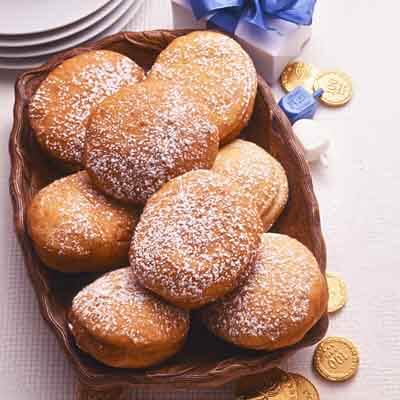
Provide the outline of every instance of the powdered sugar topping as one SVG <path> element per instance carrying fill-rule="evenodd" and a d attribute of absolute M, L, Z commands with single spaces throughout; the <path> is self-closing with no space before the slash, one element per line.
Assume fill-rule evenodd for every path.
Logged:
<path fill-rule="evenodd" d="M 285 172 L 283 168 L 276 159 L 271 156 L 262 148 L 251 142 L 238 139 L 221 149 L 217 156 L 216 160 L 212 169 L 216 172 L 223 174 L 227 174 L 237 183 L 240 188 L 240 194 L 248 199 L 249 202 L 253 203 L 261 216 L 265 215 L 274 204 L 279 194 L 282 194 L 282 207 L 286 201 L 288 193 L 288 183 Z"/>
<path fill-rule="evenodd" d="M 204 103 L 212 112 L 214 121 L 226 137 L 241 124 L 245 125 L 251 113 L 250 106 L 255 96 L 257 84 L 256 71 L 250 58 L 237 42 L 225 35 L 213 32 L 201 32 L 194 32 L 194 33 L 178 38 L 161 53 L 152 68 L 149 75 L 152 79 L 165 79 L 182 83 Z"/>
<path fill-rule="evenodd" d="M 33 203 L 36 212 L 41 212 L 35 216 L 41 219 L 32 228 L 35 232 L 38 228 L 42 231 L 40 235 L 42 240 L 45 233 L 45 249 L 60 256 L 69 256 L 80 257 L 93 255 L 99 247 L 107 246 L 115 250 L 122 245 L 127 246 L 137 220 L 137 214 L 135 210 L 115 203 L 94 189 L 86 172 L 83 171 L 56 181 L 39 192 L 34 199 Z"/>
<path fill-rule="evenodd" d="M 130 268 L 123 268 L 109 273 L 100 278 L 79 292 L 73 300 L 72 311 L 74 318 L 90 332 L 104 339 L 115 337 L 128 339 L 131 344 L 143 344 L 154 342 L 170 341 L 171 337 L 181 339 L 187 332 L 189 324 L 189 317 L 188 313 L 163 302 L 136 283 Z"/>
<path fill-rule="evenodd" d="M 260 343 L 273 343 L 286 338 L 289 332 L 310 324 L 315 307 L 310 304 L 311 290 L 319 285 L 321 281 L 321 275 L 316 261 L 308 249 L 295 240 L 284 235 L 272 234 L 263 234 L 262 243 L 254 268 L 247 282 L 240 288 L 222 300 L 205 309 L 203 315 L 212 331 L 240 344 L 243 337 L 249 337 L 258 338 Z"/>
<path fill-rule="evenodd" d="M 210 168 L 216 157 L 219 142 L 217 128 L 205 118 L 205 112 L 201 105 L 195 103 L 185 92 L 183 88 L 169 83 L 144 81 L 140 84 L 122 90 L 102 104 L 93 117 L 89 128 L 86 149 L 86 166 L 90 174 L 100 188 L 113 197 L 127 202 L 142 203 L 165 183 L 172 178 L 194 169 Z"/>
<path fill-rule="evenodd" d="M 232 195 L 232 181 L 209 171 L 197 171 L 188 173 L 167 183 L 147 204 L 138 225 L 132 242 L 130 260 L 137 277 L 144 285 L 169 299 L 198 305 L 213 300 L 231 290 L 245 277 L 255 256 L 261 230 L 256 213 L 236 196 Z"/>
<path fill-rule="evenodd" d="M 30 119 L 38 140 L 42 147 L 53 156 L 67 163 L 80 165 L 84 143 L 87 122 L 92 110 L 107 97 L 118 91 L 121 87 L 138 82 L 145 76 L 143 70 L 128 58 L 118 53 L 107 51 L 91 51 L 69 59 L 52 71 L 39 87 L 34 96 L 30 105 Z"/>

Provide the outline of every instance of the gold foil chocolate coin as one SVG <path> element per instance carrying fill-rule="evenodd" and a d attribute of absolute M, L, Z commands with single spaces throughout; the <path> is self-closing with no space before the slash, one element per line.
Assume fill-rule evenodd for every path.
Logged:
<path fill-rule="evenodd" d="M 314 366 L 317 372 L 324 378 L 331 381 L 344 381 L 349 379 L 356 374 L 359 364 L 359 354 L 357 349 L 352 342 L 344 338 L 338 337 L 329 337 L 320 342 L 315 351 L 313 361 Z"/>
<path fill-rule="evenodd" d="M 352 82 L 350 77 L 344 73 L 340 71 L 328 71 L 322 73 L 314 82 L 313 88 L 315 92 L 320 89 L 325 90 L 320 98 L 320 101 L 329 106 L 341 106 L 349 102 L 352 96 Z"/>
<path fill-rule="evenodd" d="M 313 92 L 314 83 L 316 78 L 318 77 L 320 73 L 318 69 L 313 65 L 302 62 L 296 62 L 287 65 L 281 76 L 280 80 L 281 84 L 285 91 L 289 92 L 299 86 L 302 86 L 309 91 Z"/>
<path fill-rule="evenodd" d="M 292 373 L 290 374 L 294 379 L 296 384 L 298 397 L 298 400 L 318 400 L 320 399 L 319 394 L 316 388 L 315 387 L 309 380 L 302 376 L 297 374 Z"/>
<path fill-rule="evenodd" d="M 260 394 L 260 395 L 264 397 L 257 397 L 257 399 L 270 400 L 298 400 L 297 389 L 296 383 L 294 378 L 289 374 L 283 371 L 278 368 L 275 368 L 269 371 L 265 381 L 265 387 Z"/>
<path fill-rule="evenodd" d="M 329 295 L 328 308 L 328 312 L 331 313 L 335 312 L 342 308 L 346 304 L 347 300 L 347 289 L 345 284 L 343 280 L 338 276 L 327 272 L 326 276 L 328 287 Z"/>

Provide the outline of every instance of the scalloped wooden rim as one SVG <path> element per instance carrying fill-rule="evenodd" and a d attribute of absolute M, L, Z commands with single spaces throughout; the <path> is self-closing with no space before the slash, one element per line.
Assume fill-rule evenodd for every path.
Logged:
<path fill-rule="evenodd" d="M 25 83 L 39 74 L 50 70 L 64 60 L 84 51 L 102 48 L 125 40 L 139 47 L 160 51 L 160 37 L 166 43 L 183 34 L 191 32 L 191 30 L 158 30 L 142 32 L 123 32 L 95 42 L 91 45 L 77 48 L 52 57 L 47 64 L 24 73 L 18 77 L 15 87 L 14 121 L 10 137 L 9 148 L 11 161 L 10 190 L 13 205 L 15 229 L 23 252 L 26 267 L 39 302 L 41 314 L 56 335 L 68 357 L 77 369 L 79 380 L 88 387 L 103 390 L 118 386 L 145 386 L 152 385 L 182 388 L 186 386 L 197 387 L 215 387 L 245 376 L 263 372 L 301 347 L 301 342 L 297 345 L 274 352 L 273 360 L 270 353 L 265 357 L 258 357 L 250 361 L 241 361 L 236 357 L 222 361 L 206 372 L 196 373 L 196 364 L 173 374 L 152 374 L 149 370 L 144 378 L 120 373 L 116 368 L 113 373 L 93 374 L 82 365 L 75 351 L 71 347 L 67 332 L 49 310 L 50 299 L 45 295 L 50 289 L 40 275 L 34 272 L 35 266 L 35 255 L 25 227 L 25 212 L 22 192 L 23 182 L 29 182 L 29 172 L 24 168 L 25 158 L 20 143 L 24 125 L 24 106 L 26 102 Z M 293 135 L 290 123 L 275 101 L 271 90 L 263 79 L 258 77 L 259 93 L 265 102 L 269 105 L 275 130 L 279 132 L 284 143 L 292 149 L 291 156 L 293 161 L 299 168 L 299 178 L 302 182 L 302 189 L 311 206 L 307 208 L 308 218 L 313 221 L 312 234 L 316 249 L 315 253 L 322 271 L 326 270 L 326 250 L 321 228 L 318 204 L 314 193 L 311 175 L 301 147 Z M 325 334 L 328 323 L 326 314 L 320 322 Z"/>

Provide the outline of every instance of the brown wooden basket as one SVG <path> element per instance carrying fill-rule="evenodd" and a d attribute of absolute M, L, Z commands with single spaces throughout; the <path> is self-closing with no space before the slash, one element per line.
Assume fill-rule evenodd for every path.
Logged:
<path fill-rule="evenodd" d="M 62 174 L 40 152 L 35 142 L 28 122 L 27 107 L 32 96 L 40 83 L 54 67 L 66 59 L 85 51 L 95 49 L 111 49 L 129 56 L 145 69 L 149 69 L 160 51 L 178 36 L 190 31 L 158 31 L 121 33 L 96 42 L 88 46 L 75 49 L 54 57 L 44 66 L 22 74 L 16 82 L 14 121 L 10 139 L 11 172 L 10 190 L 14 208 L 16 230 L 25 258 L 25 263 L 39 302 L 42 315 L 58 338 L 65 352 L 74 365 L 81 383 L 85 389 L 80 392 L 81 398 L 95 398 L 90 389 L 98 393 L 111 391 L 109 395 L 100 398 L 117 398 L 123 392 L 119 389 L 135 386 L 162 386 L 179 389 L 205 387 L 215 387 L 242 377 L 266 371 L 284 357 L 303 347 L 316 343 L 324 336 L 328 323 L 326 314 L 301 342 L 289 348 L 269 353 L 243 350 L 224 343 L 210 334 L 194 319 L 187 344 L 182 352 L 164 364 L 143 370 L 116 369 L 102 365 L 83 353 L 76 347 L 67 327 L 66 312 L 75 293 L 88 282 L 94 279 L 93 275 L 66 276 L 45 268 L 37 256 L 27 233 L 26 210 L 33 195 L 43 186 Z M 266 149 L 283 164 L 289 178 L 290 194 L 288 205 L 273 230 L 295 237 L 308 247 L 315 255 L 322 271 L 326 269 L 326 251 L 321 231 L 318 204 L 314 194 L 310 172 L 300 147 L 293 135 L 290 123 L 277 105 L 270 89 L 263 79 L 259 77 L 259 82 L 255 110 L 249 125 L 241 136 L 257 143 Z"/>

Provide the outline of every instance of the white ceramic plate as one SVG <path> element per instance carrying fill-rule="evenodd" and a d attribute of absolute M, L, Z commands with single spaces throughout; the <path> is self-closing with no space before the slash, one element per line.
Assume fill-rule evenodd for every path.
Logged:
<path fill-rule="evenodd" d="M 98 22 L 112 12 L 123 0 L 111 0 L 103 7 L 94 13 L 77 22 L 62 28 L 41 33 L 26 35 L 0 35 L 0 47 L 20 47 L 37 45 L 51 42 L 62 39 L 82 31 Z"/>
<path fill-rule="evenodd" d="M 0 48 L 0 57 L 5 58 L 24 58 L 37 57 L 60 52 L 69 48 L 78 46 L 78 45 L 91 39 L 100 34 L 123 16 L 137 0 L 123 0 L 121 4 L 107 16 L 96 24 L 81 32 L 76 33 L 76 34 L 61 40 L 55 42 L 42 45 L 23 48 Z"/>
<path fill-rule="evenodd" d="M 8 59 L 0 58 L 0 69 L 15 70 L 22 70 L 34 68 L 38 67 L 47 61 L 48 57 L 34 57 L 28 58 Z M 145 0 L 136 0 L 129 10 L 117 21 L 113 25 L 109 27 L 103 32 L 92 40 L 97 40 L 103 37 L 111 35 L 119 32 L 124 29 L 130 21 L 139 10 Z M 84 46 L 84 43 L 79 44 Z"/>
<path fill-rule="evenodd" d="M 1 0 L 0 27 L 0 34 L 9 35 L 29 34 L 41 32 L 59 28 L 75 22 L 93 13 L 98 10 L 111 0 L 8 0 Z"/>

